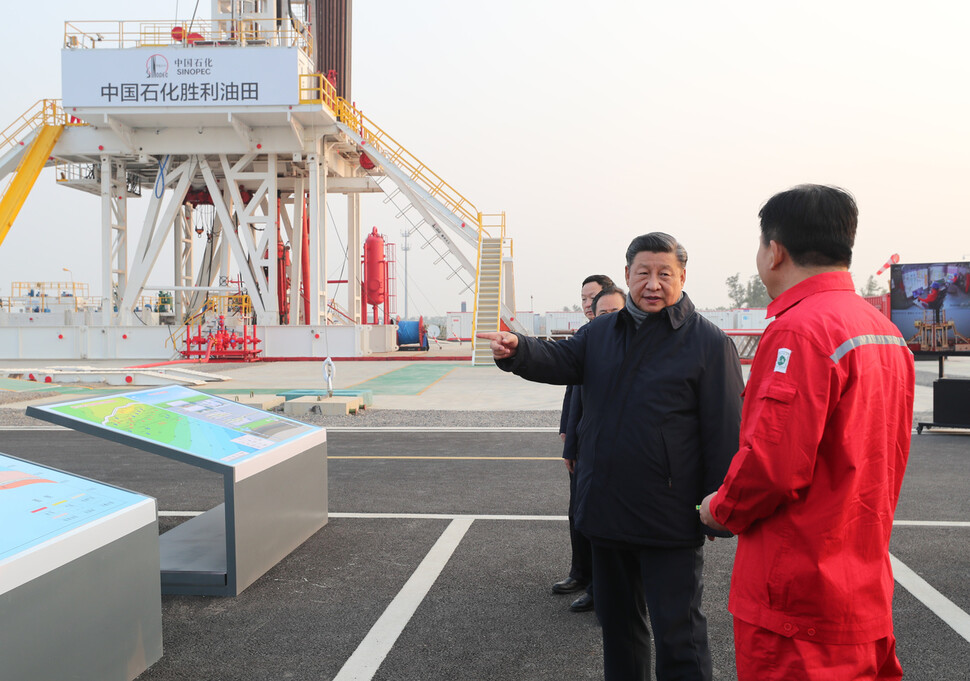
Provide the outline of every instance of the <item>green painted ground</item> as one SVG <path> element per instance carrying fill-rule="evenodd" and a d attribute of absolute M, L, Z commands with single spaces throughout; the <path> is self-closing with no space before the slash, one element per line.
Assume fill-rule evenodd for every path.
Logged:
<path fill-rule="evenodd" d="M 423 362 L 402 367 L 365 381 L 349 386 L 356 389 L 364 389 L 371 390 L 374 394 L 395 395 L 418 395 L 459 366 L 464 365 L 436 362 Z"/>

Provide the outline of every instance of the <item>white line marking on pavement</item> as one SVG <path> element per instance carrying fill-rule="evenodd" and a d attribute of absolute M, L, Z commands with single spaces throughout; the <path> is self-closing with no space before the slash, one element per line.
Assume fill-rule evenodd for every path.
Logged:
<path fill-rule="evenodd" d="M 970 642 L 970 616 L 933 587 L 897 558 L 890 553 L 891 562 L 895 580 L 961 636 Z"/>
<path fill-rule="evenodd" d="M 376 432 L 393 433 L 428 432 L 439 432 L 446 433 L 450 432 L 473 433 L 480 432 L 547 433 L 558 433 L 558 427 L 547 426 L 523 427 L 509 427 L 505 426 L 487 427 L 483 426 L 453 427 L 440 426 L 424 427 L 389 426 L 385 427 L 375 426 L 360 427 L 350 426 L 322 426 L 329 432 L 351 432 L 372 433 Z M 0 426 L 0 431 L 62 431 L 74 430 L 66 427 L 51 425 L 42 425 L 40 426 Z"/>
<path fill-rule="evenodd" d="M 333 518 L 368 519 L 372 518 L 393 519 L 423 519 L 446 520 L 466 519 L 479 520 L 514 521 L 524 520 L 531 521 L 568 521 L 568 516 L 521 515 L 455 514 L 412 513 L 349 513 L 331 512 L 328 517 Z M 900 526 L 937 527 L 970 527 L 970 522 L 956 521 L 934 521 L 896 520 L 893 525 Z M 189 517 L 201 515 L 204 511 L 158 511 L 158 517 Z"/>
<path fill-rule="evenodd" d="M 452 427 L 443 426 L 423 427 L 389 426 L 385 427 L 375 426 L 360 427 L 346 426 L 323 426 L 329 432 L 363 432 L 367 433 L 382 432 L 390 433 L 405 432 L 461 432 L 465 433 L 486 432 L 514 432 L 518 433 L 529 432 L 543 433 L 547 432 L 558 433 L 559 428 L 550 426 L 544 427 L 539 426 L 531 427 L 510 427 L 504 426 L 488 427 L 484 426 Z"/>
<path fill-rule="evenodd" d="M 431 588 L 473 522 L 472 518 L 461 518 L 452 521 L 426 556 L 336 676 L 333 681 L 367 680 L 372 679 L 383 661 Z"/>
<path fill-rule="evenodd" d="M 542 521 L 550 520 L 559 521 L 568 521 L 568 516 L 515 515 L 493 515 L 451 514 L 411 513 L 330 513 L 329 518 L 349 518 L 366 519 L 373 518 L 396 519 L 415 519 L 482 520 L 519 520 Z"/>
<path fill-rule="evenodd" d="M 441 520 L 480 520 L 517 521 L 521 520 L 530 521 L 568 521 L 568 516 L 514 515 L 476 515 L 454 514 L 410 513 L 338 513 L 330 512 L 328 518 L 359 519 L 418 519 Z M 191 517 L 201 515 L 204 511 L 158 511 L 158 517 Z"/>

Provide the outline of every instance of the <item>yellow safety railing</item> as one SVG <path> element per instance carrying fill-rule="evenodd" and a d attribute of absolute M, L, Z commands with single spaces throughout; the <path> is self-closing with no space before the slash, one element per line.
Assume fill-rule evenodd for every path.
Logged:
<path fill-rule="evenodd" d="M 66 182 L 78 183 L 83 182 L 100 184 L 100 168 L 94 163 L 66 163 L 55 159 L 55 179 L 57 183 Z"/>
<path fill-rule="evenodd" d="M 188 22 L 174 21 L 65 21 L 64 44 L 68 49 L 83 49 L 215 45 L 261 45 L 298 47 L 311 57 L 313 53 L 313 42 L 308 27 L 299 20 L 287 18 L 238 19 L 234 21 L 217 20 Z"/>
<path fill-rule="evenodd" d="M 504 243 L 506 235 L 506 221 L 505 212 L 492 214 L 478 213 L 478 222 L 485 233 L 485 236 L 491 238 L 502 238 Z"/>
<path fill-rule="evenodd" d="M 21 143 L 22 137 L 31 130 L 42 125 L 85 125 L 81 122 L 69 116 L 62 108 L 58 99 L 43 99 L 38 101 L 4 130 L 0 132 L 0 153 L 11 147 Z"/>
<path fill-rule="evenodd" d="M 20 305 L 26 310 L 32 311 L 36 307 L 38 312 L 57 306 L 60 310 L 70 306 L 75 310 L 97 307 L 97 300 L 90 297 L 88 283 L 71 282 L 12 282 L 9 300 L 9 306 Z"/>
<path fill-rule="evenodd" d="M 336 114 L 339 106 L 338 102 L 343 100 L 337 95 L 336 86 L 322 74 L 316 73 L 299 74 L 299 100 L 301 104 L 322 104 Z"/>
<path fill-rule="evenodd" d="M 240 293 L 233 294 L 212 294 L 193 312 L 186 317 L 170 336 L 168 340 L 172 343 L 173 348 L 177 348 L 191 332 L 192 325 L 198 325 L 205 322 L 207 315 L 222 315 L 233 319 L 227 320 L 248 325 L 253 323 L 252 301 L 248 294 Z"/>
<path fill-rule="evenodd" d="M 397 166 L 407 172 L 412 179 L 447 208 L 463 219 L 466 223 L 478 229 L 484 228 L 479 221 L 480 212 L 470 201 L 392 137 L 354 106 L 343 98 L 337 97 L 333 110 L 339 121 L 345 124 L 359 134 L 363 140 L 365 154 L 367 145 L 371 146 Z"/>
<path fill-rule="evenodd" d="M 211 294 L 202 303 L 196 311 L 187 316 L 185 324 L 197 323 L 207 315 L 213 314 L 239 318 L 244 323 L 251 323 L 253 311 L 251 298 L 248 294 L 240 293 L 233 294 Z"/>

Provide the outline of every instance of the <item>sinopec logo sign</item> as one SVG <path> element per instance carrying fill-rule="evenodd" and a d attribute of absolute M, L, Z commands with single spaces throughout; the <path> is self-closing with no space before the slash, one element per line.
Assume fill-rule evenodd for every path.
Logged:
<path fill-rule="evenodd" d="M 153 54 L 148 59 L 146 63 L 146 76 L 151 79 L 162 78 L 168 78 L 169 63 L 166 57 L 160 54 Z"/>

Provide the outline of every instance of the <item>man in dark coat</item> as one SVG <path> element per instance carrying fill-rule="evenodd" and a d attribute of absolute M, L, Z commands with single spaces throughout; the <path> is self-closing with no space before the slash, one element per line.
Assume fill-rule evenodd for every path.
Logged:
<path fill-rule="evenodd" d="M 593 609 L 592 572 L 592 550 L 588 539 L 576 530 L 574 522 L 575 498 L 575 472 L 577 452 L 576 443 L 576 428 L 582 414 L 582 387 L 570 385 L 566 388 L 560 422 L 560 436 L 564 444 L 563 457 L 569 477 L 570 492 L 568 514 L 571 550 L 570 571 L 566 578 L 553 584 L 552 592 L 556 594 L 568 594 L 586 589 L 584 593 L 569 604 L 573 612 L 584 612 Z M 582 281 L 581 292 L 582 309 L 588 321 L 595 317 L 593 306 L 594 299 L 608 288 L 615 288 L 612 279 L 606 275 L 595 274 L 587 277 Z"/>
<path fill-rule="evenodd" d="M 537 382 L 583 385 L 584 409 L 578 430 L 576 527 L 592 541 L 595 609 L 602 624 L 606 681 L 649 679 L 650 653 L 647 613 L 654 632 L 657 680 L 712 678 L 705 617 L 701 611 L 704 529 L 695 510 L 705 495 L 718 488 L 737 448 L 743 384 L 738 355 L 731 339 L 696 312 L 684 290 L 687 251 L 671 235 L 655 232 L 635 238 L 626 252 L 626 280 L 630 291 L 623 311 L 594 319 L 569 339 L 557 343 L 506 332 L 486 333 L 498 367 Z"/>

